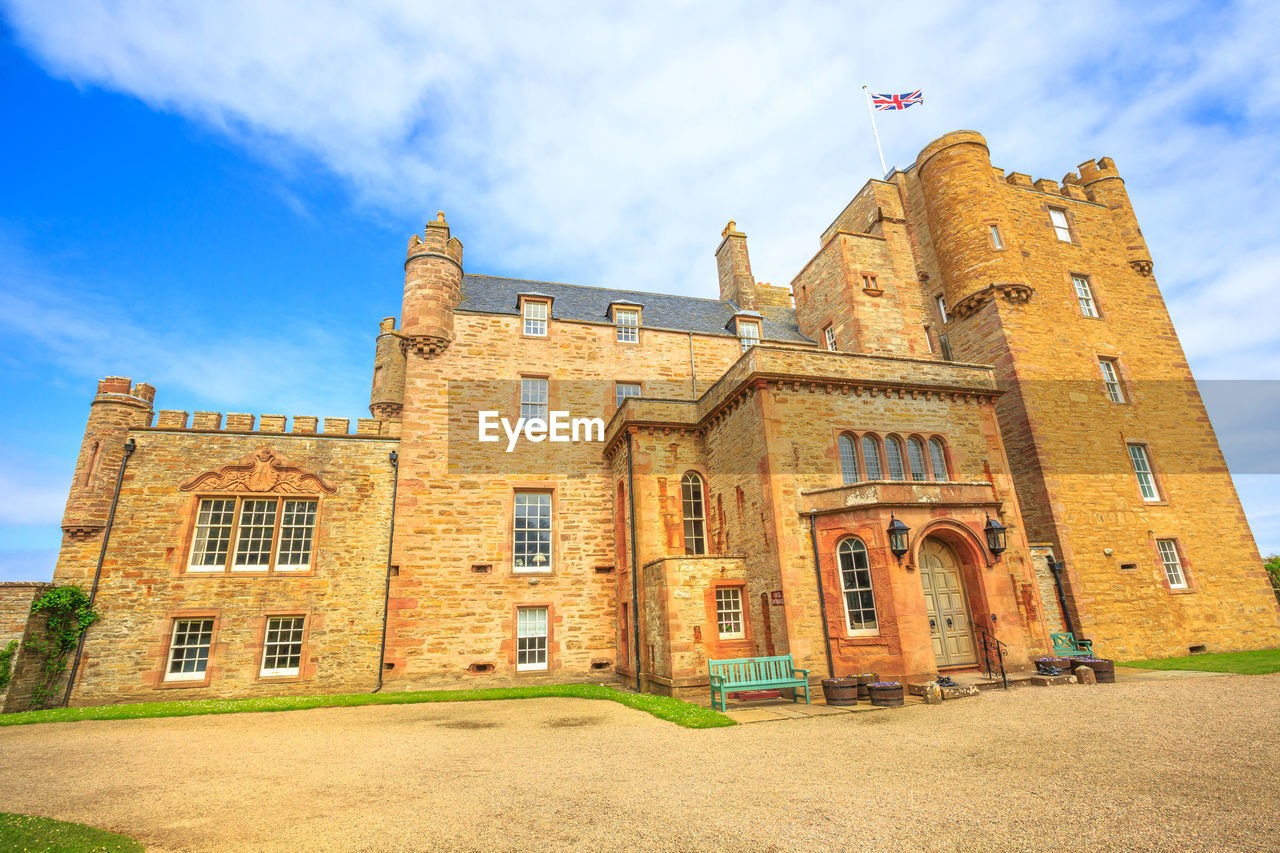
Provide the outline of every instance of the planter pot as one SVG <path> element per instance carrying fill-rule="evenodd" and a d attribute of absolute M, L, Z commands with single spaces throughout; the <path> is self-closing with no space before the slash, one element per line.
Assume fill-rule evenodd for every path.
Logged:
<path fill-rule="evenodd" d="M 1072 659 L 1067 658 L 1049 657 L 1036 659 L 1034 663 L 1038 668 L 1043 665 L 1053 666 L 1063 673 L 1068 672 L 1072 666 Z"/>
<path fill-rule="evenodd" d="M 1087 666 L 1094 671 L 1096 683 L 1115 683 L 1115 677 L 1114 660 L 1079 658 L 1072 660 L 1072 671 L 1081 666 Z"/>
<path fill-rule="evenodd" d="M 875 686 L 869 686 L 870 701 L 873 706 L 884 707 L 895 707 L 904 705 L 905 689 L 901 684 L 885 687 Z"/>
<path fill-rule="evenodd" d="M 867 685 L 879 681 L 877 673 L 862 673 L 848 677 L 856 679 L 857 683 L 857 695 L 859 699 L 867 700 L 871 697 Z"/>
<path fill-rule="evenodd" d="M 858 684 L 856 678 L 847 678 L 843 678 L 822 680 L 822 686 L 826 704 L 833 706 L 848 706 L 857 704 L 858 696 Z"/>

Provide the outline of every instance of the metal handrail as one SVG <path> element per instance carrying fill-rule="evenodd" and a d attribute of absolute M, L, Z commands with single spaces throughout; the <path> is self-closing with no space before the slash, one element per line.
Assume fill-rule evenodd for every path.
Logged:
<path fill-rule="evenodd" d="M 970 623 L 977 633 L 982 645 L 983 661 L 986 677 L 993 680 L 995 669 L 993 665 L 992 655 L 994 651 L 995 663 L 999 668 L 1003 689 L 1009 689 L 1009 684 L 1004 659 L 1008 646 L 997 638 L 988 628 L 971 620 Z"/>

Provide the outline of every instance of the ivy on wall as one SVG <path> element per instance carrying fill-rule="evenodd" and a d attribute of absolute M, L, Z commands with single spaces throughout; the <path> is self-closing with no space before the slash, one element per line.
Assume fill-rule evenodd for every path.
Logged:
<path fill-rule="evenodd" d="M 15 639 L 10 641 L 6 647 L 0 651 L 0 692 L 4 691 L 7 687 L 12 675 L 12 661 L 19 645 L 19 641 Z"/>
<path fill-rule="evenodd" d="M 46 616 L 46 626 L 43 632 L 29 638 L 26 645 L 28 650 L 41 659 L 41 672 L 39 681 L 32 693 L 29 707 L 34 710 L 49 707 L 55 698 L 59 682 L 66 671 L 71 654 L 75 651 L 84 632 L 100 615 L 91 607 L 88 595 L 78 586 L 66 585 L 51 588 L 32 602 L 31 616 L 42 614 Z"/>

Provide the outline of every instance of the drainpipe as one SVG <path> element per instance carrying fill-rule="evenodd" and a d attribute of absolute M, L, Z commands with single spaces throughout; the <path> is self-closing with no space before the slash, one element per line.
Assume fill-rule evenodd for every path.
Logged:
<path fill-rule="evenodd" d="M 821 570 L 816 535 L 816 511 L 810 510 L 809 514 L 811 543 L 816 576 L 822 626 L 829 675 L 830 679 L 835 677 L 825 599 L 825 595 Z"/>
<path fill-rule="evenodd" d="M 396 451 L 391 451 L 389 455 L 389 462 L 393 471 L 390 521 L 388 539 L 388 550 L 384 594 L 384 608 L 382 624 L 380 651 L 377 670 L 377 684 L 372 693 L 379 693 L 383 686 L 384 659 L 386 643 L 389 607 L 389 598 L 392 563 L 392 549 L 394 541 L 394 527 L 396 507 L 396 498 L 398 483 L 398 455 Z"/>
<path fill-rule="evenodd" d="M 1059 604 L 1067 630 L 1078 638 L 1073 627 L 1063 587 L 1061 574 L 1066 566 L 1056 561 L 1051 555 L 1048 559 L 1048 565 L 1054 580 Z"/>
<path fill-rule="evenodd" d="M 632 455 L 632 436 L 628 430 L 627 437 L 627 462 L 629 519 L 631 547 L 632 618 L 634 622 L 634 666 L 637 691 L 642 691 L 641 668 L 640 614 L 638 608 L 638 543 L 636 534 L 634 485 Z"/>
<path fill-rule="evenodd" d="M 102 543 L 89 598 L 89 607 L 91 611 L 96 598 L 110 535 L 113 525 L 125 471 L 129 460 L 136 447 L 135 441 L 131 436 L 124 445 L 124 455 L 120 466 L 107 521 L 103 533 Z M 81 631 L 72 664 L 62 706 L 68 705 L 82 656 L 87 628 Z"/>

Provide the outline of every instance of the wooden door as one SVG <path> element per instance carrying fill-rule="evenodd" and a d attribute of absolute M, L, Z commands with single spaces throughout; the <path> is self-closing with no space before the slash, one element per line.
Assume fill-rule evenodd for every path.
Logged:
<path fill-rule="evenodd" d="M 939 667 L 964 665 L 976 663 L 976 654 L 970 622 L 970 616 L 958 562 L 950 548 L 938 540 L 927 539 L 920 549 L 920 575 L 936 660 Z"/>

